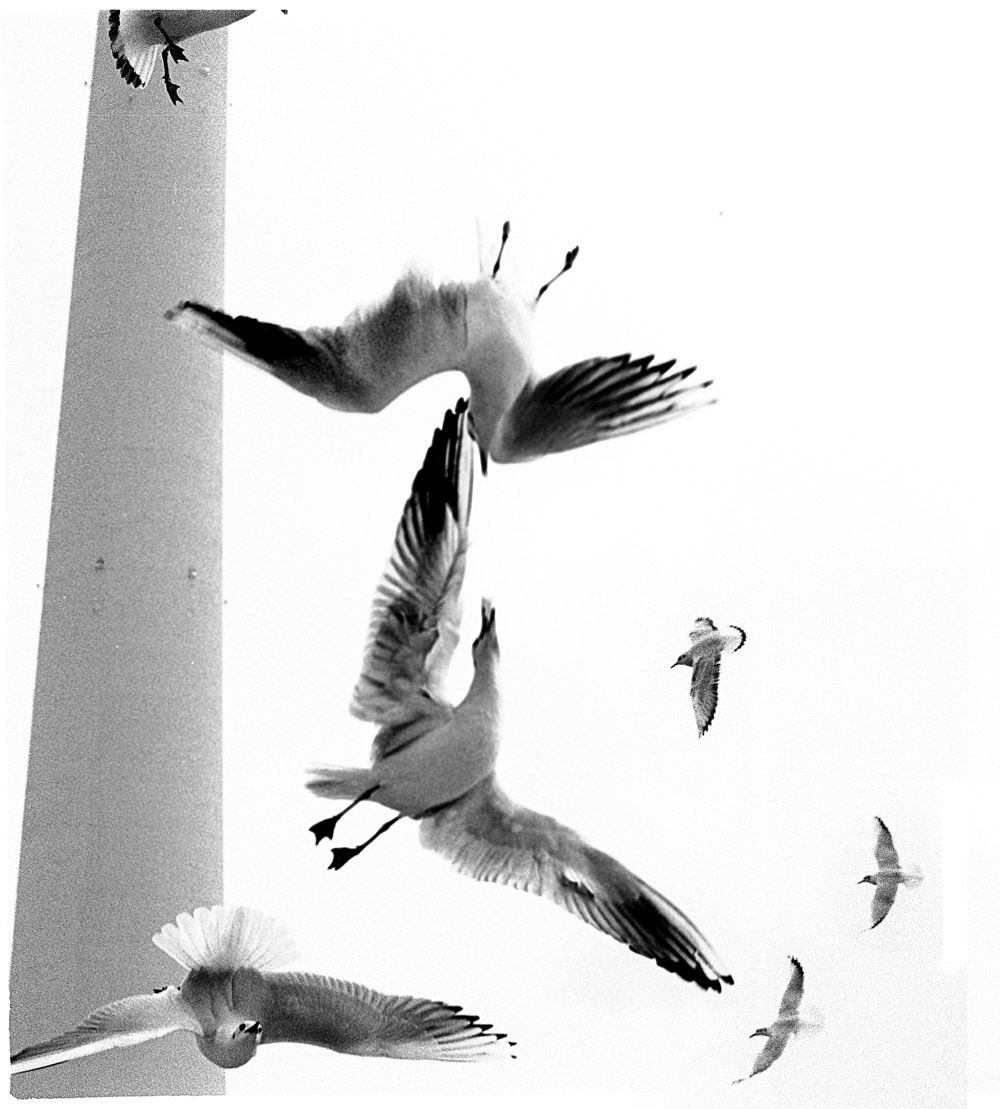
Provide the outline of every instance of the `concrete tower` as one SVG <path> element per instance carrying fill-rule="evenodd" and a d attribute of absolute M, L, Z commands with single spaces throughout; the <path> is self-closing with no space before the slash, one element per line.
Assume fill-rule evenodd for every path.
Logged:
<path fill-rule="evenodd" d="M 157 72 L 147 89 L 130 89 L 116 72 L 109 45 L 107 11 L 99 16 L 86 142 L 46 570 L 18 884 L 11 977 L 11 1037 L 15 1049 L 58 1035 L 101 1004 L 181 979 L 183 971 L 150 943 L 153 932 L 180 912 L 223 899 L 221 675 L 221 359 L 168 326 L 162 312 L 184 295 L 222 303 L 227 31 L 212 31 L 186 48 L 192 63 L 172 64 L 170 76 L 181 84 L 184 104 L 172 106 Z M 190 1036 L 177 1035 L 12 1078 L 12 1091 L 20 1097 L 223 1093 L 223 1073 L 200 1056 Z"/>

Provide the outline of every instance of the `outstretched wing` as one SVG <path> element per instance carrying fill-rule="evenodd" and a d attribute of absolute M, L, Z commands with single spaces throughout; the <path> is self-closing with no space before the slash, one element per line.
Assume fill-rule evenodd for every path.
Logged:
<path fill-rule="evenodd" d="M 421 820 L 421 843 L 446 857 L 462 873 L 474 879 L 505 884 L 546 898 L 671 972 L 706 989 L 721 990 L 721 983 L 733 982 L 707 940 L 681 910 L 607 854 L 591 847 L 576 833 L 551 818 L 513 803 L 499 788 L 492 774 L 453 804 Z"/>
<path fill-rule="evenodd" d="M 881 819 L 875 816 L 876 832 L 875 857 L 880 869 L 894 869 L 899 867 L 899 857 L 893 843 L 892 837 L 887 827 Z"/>
<path fill-rule="evenodd" d="M 542 380 L 530 382 L 518 396 L 503 421 L 499 445 L 492 453 L 501 462 L 518 462 L 638 431 L 677 417 L 711 401 L 692 400 L 685 395 L 706 388 L 712 382 L 682 385 L 696 367 L 670 373 L 676 360 L 654 364 L 652 355 L 632 361 L 629 353 L 609 358 L 595 358 L 569 366 Z"/>
<path fill-rule="evenodd" d="M 471 506 L 475 450 L 468 432 L 466 401 L 460 401 L 434 436 L 399 523 L 389 563 L 376 590 L 361 673 L 355 688 L 350 711 L 362 719 L 392 725 L 440 709 L 446 672 L 459 637 L 461 613 L 461 587 L 464 574 Z"/>
<path fill-rule="evenodd" d="M 803 994 L 804 982 L 804 973 L 801 964 L 797 958 L 790 956 L 792 965 L 791 975 L 781 1000 L 779 1010 L 779 1017 L 785 1017 L 797 1015 Z"/>
<path fill-rule="evenodd" d="M 872 929 L 880 924 L 885 918 L 895 901 L 899 886 L 893 881 L 880 881 L 876 883 L 871 908 Z"/>
<path fill-rule="evenodd" d="M 708 618 L 700 617 L 696 619 L 693 629 L 689 634 L 690 639 L 693 644 L 697 643 L 711 633 L 717 630 L 712 620 Z"/>
<path fill-rule="evenodd" d="M 747 1077 L 752 1077 L 769 1068 L 783 1052 L 791 1035 L 787 1030 L 781 1029 L 773 1033 L 769 1033 L 767 1041 L 755 1060 L 750 1075 L 735 1082 L 745 1081 Z"/>
<path fill-rule="evenodd" d="M 719 655 L 698 658 L 693 667 L 691 687 L 691 694 L 699 737 L 703 735 L 713 721 L 717 706 L 719 677 L 721 667 Z"/>
<path fill-rule="evenodd" d="M 464 356 L 466 341 L 466 289 L 458 283 L 435 286 L 419 274 L 409 273 L 399 280 L 387 298 L 374 307 L 353 312 L 340 326 L 332 329 L 315 327 L 301 331 L 243 316 L 234 317 L 194 301 L 184 301 L 166 312 L 166 318 L 213 346 L 229 352 L 265 370 L 292 387 L 330 407 L 343 411 L 378 412 L 412 385 L 436 373 L 456 368 Z"/>
<path fill-rule="evenodd" d="M 12 1073 L 17 1073 L 46 1067 L 112 1049 L 129 1046 L 183 1029 L 201 1034 L 202 1029 L 188 1005 L 183 1001 L 179 987 L 171 986 L 155 994 L 128 997 L 95 1010 L 75 1028 L 40 1044 L 23 1049 L 11 1056 Z"/>
<path fill-rule="evenodd" d="M 263 1026 L 262 1044 L 287 1041 L 304 1043 L 356 1055 L 452 1061 L 473 1061 L 510 1054 L 506 1034 L 492 1031 L 492 1025 L 479 1023 L 479 1017 L 462 1012 L 460 1007 L 420 998 L 386 995 L 359 984 L 307 973 L 264 973 L 240 970 L 234 978 L 234 1001 L 240 1010 L 252 1014 Z"/>

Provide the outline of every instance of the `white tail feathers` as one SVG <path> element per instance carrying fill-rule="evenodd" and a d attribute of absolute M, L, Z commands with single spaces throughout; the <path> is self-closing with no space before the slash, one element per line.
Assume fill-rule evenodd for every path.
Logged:
<path fill-rule="evenodd" d="M 312 779 L 306 783 L 308 789 L 319 796 L 337 800 L 346 799 L 354 799 L 377 784 L 377 780 L 370 769 L 345 767 L 317 766 L 309 768 Z"/>
<path fill-rule="evenodd" d="M 909 887 L 919 885 L 923 880 L 924 875 L 920 867 L 913 863 L 908 869 L 908 871 L 902 878 L 903 884 Z"/>
<path fill-rule="evenodd" d="M 167 923 L 152 939 L 153 943 L 187 969 L 205 968 L 219 970 L 234 970 L 240 967 L 251 967 L 258 970 L 273 970 L 284 966 L 298 958 L 298 950 L 284 926 L 257 910 L 240 907 L 228 910 L 219 905 L 210 909 L 203 907 L 196 909 L 193 914 L 183 913 L 176 918 L 176 923 Z"/>

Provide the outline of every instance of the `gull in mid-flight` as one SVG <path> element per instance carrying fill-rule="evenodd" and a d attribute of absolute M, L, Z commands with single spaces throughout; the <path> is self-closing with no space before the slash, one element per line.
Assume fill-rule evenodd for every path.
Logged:
<path fill-rule="evenodd" d="M 857 884 L 871 883 L 876 887 L 871 907 L 872 929 L 884 920 L 895 900 L 899 885 L 914 886 L 919 884 L 923 877 L 919 867 L 914 865 L 907 871 L 903 870 L 889 830 L 883 821 L 876 816 L 876 834 L 875 855 L 878 866 L 877 871 L 862 878 Z"/>
<path fill-rule="evenodd" d="M 766 1036 L 767 1041 L 755 1060 L 751 1074 L 735 1080 L 733 1084 L 737 1084 L 769 1068 L 783 1052 L 791 1036 L 798 1033 L 815 1031 L 822 1027 L 822 1020 L 817 1014 L 808 1019 L 800 1014 L 804 980 L 803 969 L 798 959 L 791 956 L 792 973 L 781 1000 L 778 1017 L 770 1026 L 758 1029 L 749 1037 Z"/>
<path fill-rule="evenodd" d="M 127 84 L 144 88 L 152 76 L 158 53 L 162 58 L 164 80 L 170 100 L 175 104 L 184 103 L 178 94 L 179 86 L 170 80 L 168 56 L 176 62 L 188 60 L 179 42 L 208 31 L 219 29 L 253 14 L 253 10 L 109 10 L 109 36 L 116 67 Z"/>
<path fill-rule="evenodd" d="M 188 971 L 180 986 L 169 985 L 146 995 L 127 997 L 95 1010 L 73 1030 L 11 1056 L 13 1073 L 43 1068 L 110 1049 L 129 1046 L 182 1030 L 194 1033 L 200 1052 L 223 1069 L 247 1064 L 262 1043 L 298 1042 L 349 1054 L 410 1059 L 474 1061 L 509 1053 L 510 1041 L 458 1007 L 419 998 L 383 994 L 361 985 L 316 974 L 274 971 L 297 958 L 296 948 L 285 928 L 261 912 L 241 907 L 228 911 L 219 906 L 183 913 L 153 936 L 153 942 Z"/>
<path fill-rule="evenodd" d="M 746 639 L 746 633 L 740 627 L 730 626 L 732 634 L 718 631 L 711 619 L 698 618 L 690 635 L 692 647 L 680 656 L 672 666 L 685 665 L 693 667 L 691 694 L 699 736 L 703 735 L 713 721 L 717 705 L 721 653 L 738 651 Z"/>
<path fill-rule="evenodd" d="M 371 800 L 398 812 L 359 847 L 334 847 L 331 868 L 338 869 L 404 816 L 418 820 L 422 845 L 445 856 L 462 873 L 474 879 L 510 885 L 549 900 L 684 979 L 716 991 L 732 980 L 705 937 L 682 911 L 612 857 L 590 846 L 574 831 L 507 798 L 493 775 L 501 734 L 498 642 L 494 607 L 483 601 L 480 632 L 472 646 L 474 676 L 465 698 L 455 706 L 445 698 L 444 680 L 459 637 L 461 593 L 467 551 L 475 452 L 468 431 L 468 412 L 461 401 L 435 434 L 398 525 L 390 561 L 377 589 L 361 671 L 350 708 L 357 717 L 381 726 L 373 742 L 370 768 L 315 767 L 307 787 L 322 797 L 352 801 L 343 811 L 312 826 L 317 842 L 332 836 L 339 818 L 361 801 Z"/>
<path fill-rule="evenodd" d="M 244 316 L 233 317 L 197 302 L 185 301 L 166 312 L 166 317 L 215 346 L 258 366 L 326 406 L 346 412 L 377 413 L 416 383 L 441 372 L 461 371 L 470 384 L 469 419 L 485 465 L 487 457 L 499 463 L 520 462 L 634 432 L 677 417 L 705 403 L 692 397 L 712 383 L 683 384 L 696 367 L 674 371 L 675 360 L 654 364 L 652 354 L 634 360 L 629 354 L 587 359 L 543 378 L 536 373 L 532 348 L 533 317 L 537 303 L 554 278 L 528 300 L 499 273 L 500 260 L 510 229 L 505 223 L 500 251 L 492 271 L 471 282 L 436 285 L 417 273 L 403 275 L 386 299 L 371 308 L 355 310 L 339 327 L 296 330 Z M 558 277 L 572 266 L 579 248 L 569 251 Z"/>

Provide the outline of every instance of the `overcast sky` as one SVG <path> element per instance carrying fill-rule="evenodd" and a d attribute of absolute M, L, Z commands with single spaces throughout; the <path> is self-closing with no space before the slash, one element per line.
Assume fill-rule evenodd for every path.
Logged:
<path fill-rule="evenodd" d="M 466 1067 L 363 1060 L 278 1044 L 226 1078 L 230 1093 L 588 1095 L 618 1091 L 682 1105 L 944 1106 L 965 1104 L 966 980 L 959 856 L 969 797 L 965 743 L 982 701 L 963 699 L 983 566 L 990 483 L 965 452 L 992 400 L 985 372 L 996 370 L 974 326 L 997 302 L 981 267 L 996 254 L 994 128 L 995 58 L 979 7 L 934 24 L 906 5 L 839 5 L 822 20 L 794 5 L 615 5 L 613 12 L 559 3 L 540 19 L 533 6 L 387 5 L 257 14 L 230 31 L 226 308 L 291 325 L 338 324 L 354 306 L 382 296 L 407 263 L 422 263 L 436 278 L 469 279 L 493 259 L 504 219 L 513 227 L 503 264 L 534 291 L 579 243 L 577 266 L 539 304 L 535 346 L 542 371 L 623 350 L 698 364 L 719 404 L 654 431 L 519 467 L 494 466 L 476 488 L 466 589 L 467 628 L 451 669 L 455 699 L 465 693 L 481 595 L 496 603 L 505 702 L 499 777 L 510 795 L 569 824 L 680 905 L 707 934 L 737 981 L 722 997 L 704 994 L 535 897 L 470 881 L 418 846 L 416 825 L 405 822 L 336 875 L 306 829 L 335 808 L 301 788 L 310 763 L 365 764 L 374 729 L 348 716 L 373 594 L 413 477 L 443 413 L 466 389 L 459 375 L 427 381 L 375 418 L 332 413 L 240 362 L 225 361 L 225 805 L 227 902 L 256 906 L 284 921 L 302 949 L 301 968 L 464 1005 L 519 1041 L 516 1064 Z M 7 25 L 10 479 L 12 860 L 16 861 L 18 781 L 23 777 L 87 99 L 94 15 Z M 669 670 L 699 615 L 746 629 L 746 647 L 723 662 L 717 719 L 699 741 L 683 669 Z M 825 1013 L 825 1030 L 795 1042 L 770 1072 L 734 1089 L 764 1042 L 747 1036 L 775 1018 L 792 953 L 805 965 L 807 1001 Z M 867 933 L 876 812 L 927 878 Z M 341 844 L 363 840 L 388 814 L 362 805 L 336 831 Z M 204 82 L 195 39 L 176 79 L 192 101 Z M 32 79 L 43 42 L 47 80 Z"/>

